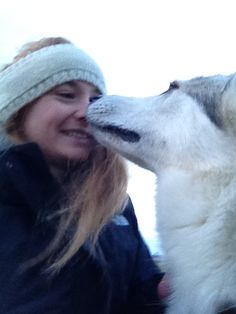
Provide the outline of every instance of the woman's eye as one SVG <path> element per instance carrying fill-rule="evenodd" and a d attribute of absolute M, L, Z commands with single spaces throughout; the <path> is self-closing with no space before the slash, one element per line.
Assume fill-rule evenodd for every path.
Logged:
<path fill-rule="evenodd" d="M 76 97 L 74 93 L 70 92 L 60 92 L 59 91 L 58 96 L 68 99 L 74 99 Z"/>

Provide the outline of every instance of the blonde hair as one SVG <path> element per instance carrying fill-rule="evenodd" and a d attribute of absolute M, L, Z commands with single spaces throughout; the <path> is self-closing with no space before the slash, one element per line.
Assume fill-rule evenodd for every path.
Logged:
<path fill-rule="evenodd" d="M 91 251 L 95 246 L 99 235 L 104 227 L 111 219 L 115 215 L 122 211 L 127 200 L 127 174 L 125 162 L 122 158 L 113 152 L 97 144 L 87 163 L 86 161 L 83 167 L 78 167 L 74 174 L 70 185 L 67 203 L 62 205 L 62 208 L 58 209 L 56 214 L 60 215 L 60 222 L 54 238 L 43 253 L 31 261 L 31 265 L 48 257 L 49 267 L 52 271 L 57 271 L 67 263 L 85 243 L 89 244 Z M 18 55 L 14 58 L 13 63 L 24 57 L 34 51 L 52 45 L 66 43 L 70 43 L 67 39 L 60 37 L 54 38 L 44 38 L 38 41 L 29 43 L 23 46 Z M 6 130 L 10 136 L 19 139 L 19 125 L 27 105 L 13 115 L 6 125 Z M 73 233 L 69 240 L 64 243 L 68 231 Z"/>

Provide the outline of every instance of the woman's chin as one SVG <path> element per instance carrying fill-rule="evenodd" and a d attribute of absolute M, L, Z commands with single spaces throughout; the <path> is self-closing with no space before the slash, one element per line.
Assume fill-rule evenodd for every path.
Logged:
<path fill-rule="evenodd" d="M 83 162 L 87 160 L 88 160 L 89 156 L 90 156 L 91 150 L 81 149 L 78 149 L 74 150 L 70 150 L 58 152 L 57 154 L 46 154 L 49 164 L 57 164 L 59 167 L 60 165 L 64 168 L 66 164 L 67 165 L 72 163 L 73 164 Z"/>

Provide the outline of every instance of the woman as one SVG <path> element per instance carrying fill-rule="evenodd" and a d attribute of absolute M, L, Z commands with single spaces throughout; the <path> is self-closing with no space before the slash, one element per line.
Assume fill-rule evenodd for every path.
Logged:
<path fill-rule="evenodd" d="M 78 313 L 82 314 L 151 313 L 162 313 L 161 306 L 156 293 L 158 283 L 162 276 L 155 266 L 139 233 L 132 205 L 126 194 L 127 179 L 125 166 L 121 158 L 98 144 L 91 135 L 84 115 L 90 100 L 106 92 L 103 75 L 100 69 L 90 56 L 63 38 L 47 38 L 24 46 L 15 59 L 0 72 L 0 120 L 1 132 L 0 177 L 0 253 L 0 314 L 41 314 Z"/>

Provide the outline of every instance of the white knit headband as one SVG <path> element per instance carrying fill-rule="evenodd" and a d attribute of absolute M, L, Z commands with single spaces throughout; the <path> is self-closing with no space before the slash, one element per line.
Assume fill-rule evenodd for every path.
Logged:
<path fill-rule="evenodd" d="M 52 88 L 56 86 L 72 80 L 81 80 L 93 84 L 102 94 L 106 93 L 104 78 L 100 69 L 93 59 L 87 54 L 72 44 L 59 44 L 43 48 L 31 53 L 10 66 L 0 73 L 0 125 L 4 125 L 8 119 L 22 107 L 48 91 Z"/>

